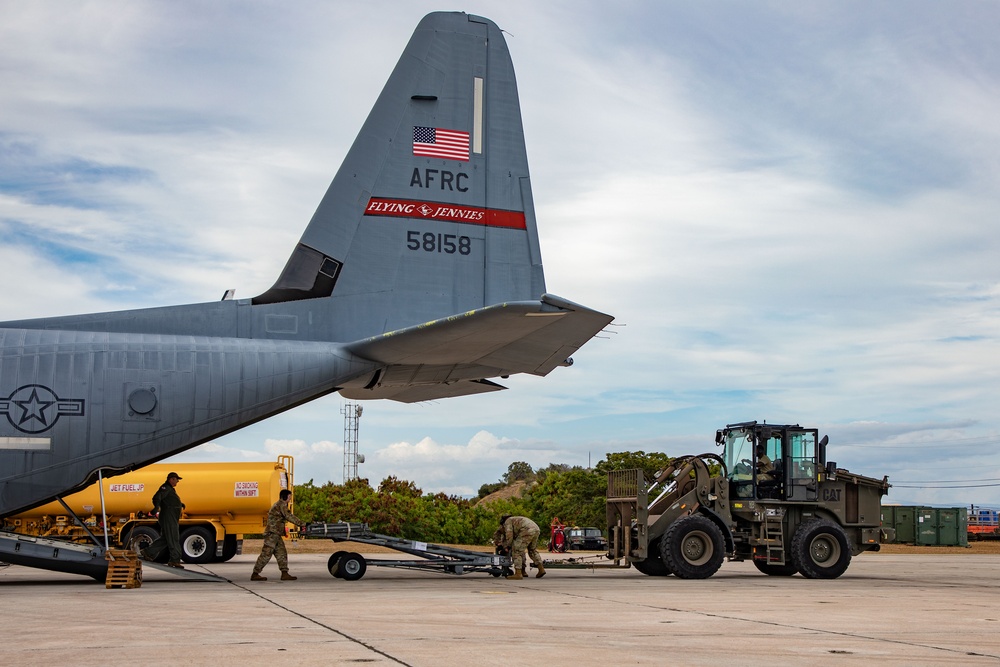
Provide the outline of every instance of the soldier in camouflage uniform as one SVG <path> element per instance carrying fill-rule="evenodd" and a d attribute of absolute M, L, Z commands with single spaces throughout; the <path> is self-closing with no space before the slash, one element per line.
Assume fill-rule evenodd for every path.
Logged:
<path fill-rule="evenodd" d="M 502 556 L 510 556 L 510 550 L 505 544 L 505 529 L 503 525 L 500 525 L 493 534 L 491 541 L 496 546 L 495 553 Z M 522 561 L 522 566 L 520 570 L 522 578 L 527 576 L 524 566 Z"/>
<path fill-rule="evenodd" d="M 526 574 L 524 555 L 526 551 L 538 570 L 535 578 L 542 578 L 546 573 L 542 561 L 536 546 L 540 531 L 538 525 L 527 517 L 505 515 L 500 518 L 503 531 L 502 542 L 510 551 L 510 556 L 513 562 L 514 574 L 506 577 L 507 579 L 518 580 L 524 578 Z"/>
<path fill-rule="evenodd" d="M 289 522 L 301 527 L 307 525 L 289 512 L 288 501 L 292 494 L 290 490 L 284 489 L 279 494 L 279 499 L 269 510 L 263 546 L 260 554 L 255 564 L 251 578 L 252 581 L 266 581 L 266 577 L 260 575 L 261 570 L 270 560 L 272 553 L 277 561 L 281 574 L 281 581 L 297 580 L 297 577 L 290 575 L 288 571 L 287 552 L 283 539 L 285 531 L 285 524 Z"/>

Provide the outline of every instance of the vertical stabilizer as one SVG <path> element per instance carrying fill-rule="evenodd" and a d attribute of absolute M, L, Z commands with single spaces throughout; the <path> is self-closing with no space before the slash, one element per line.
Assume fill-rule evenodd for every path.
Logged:
<path fill-rule="evenodd" d="M 465 14 L 440 12 L 428 15 L 419 24 L 277 283 L 253 304 L 283 303 L 320 298 L 329 299 L 335 315 L 330 323 L 332 340 L 351 340 L 498 303 L 539 298 L 545 290 L 514 71 L 503 35 L 493 21 Z"/>

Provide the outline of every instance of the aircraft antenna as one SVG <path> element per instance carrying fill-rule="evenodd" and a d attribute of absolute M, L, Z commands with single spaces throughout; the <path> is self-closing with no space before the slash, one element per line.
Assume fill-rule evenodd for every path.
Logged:
<path fill-rule="evenodd" d="M 362 406 L 348 402 L 342 408 L 340 413 L 344 415 L 344 458 L 343 477 L 345 483 L 358 478 L 358 464 L 364 462 L 364 456 L 358 453 L 358 439 L 359 423 L 363 410 Z"/>

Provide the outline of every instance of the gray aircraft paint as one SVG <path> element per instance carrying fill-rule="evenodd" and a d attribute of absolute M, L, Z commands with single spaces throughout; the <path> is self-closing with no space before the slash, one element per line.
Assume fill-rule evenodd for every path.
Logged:
<path fill-rule="evenodd" d="M 517 373 L 548 374 L 614 318 L 545 293 L 515 76 L 500 28 L 486 19 L 459 13 L 433 13 L 422 19 L 333 181 L 272 289 L 251 299 L 0 323 L 0 516 L 13 514 L 83 487 L 102 469 L 109 475 L 148 464 L 337 390 L 351 399 L 385 398 L 410 402 L 500 390 L 490 379 Z M 447 139 L 457 137 L 456 153 L 444 154 Z"/>

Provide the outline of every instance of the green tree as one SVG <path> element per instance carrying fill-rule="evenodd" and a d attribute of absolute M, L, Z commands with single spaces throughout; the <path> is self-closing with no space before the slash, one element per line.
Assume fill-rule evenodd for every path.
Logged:
<path fill-rule="evenodd" d="M 664 469 L 669 465 L 672 458 L 664 453 L 654 452 L 648 454 L 640 450 L 633 452 L 629 451 L 606 454 L 606 458 L 596 464 L 595 471 L 603 475 L 610 471 L 634 469 L 642 469 L 647 480 L 653 480 L 657 472 Z"/>
<path fill-rule="evenodd" d="M 483 484 L 479 489 L 477 498 L 481 499 L 507 486 L 502 482 L 497 482 L 495 483 L 491 483 Z"/>
<path fill-rule="evenodd" d="M 370 519 L 367 521 L 374 532 L 411 539 L 423 539 L 418 532 L 418 526 L 421 492 L 413 483 L 390 476 L 382 481 L 372 500 L 372 511 Z"/>
<path fill-rule="evenodd" d="M 558 517 L 564 524 L 594 526 L 604 528 L 605 518 L 605 501 L 606 483 L 604 475 L 578 467 L 562 471 L 550 470 L 528 493 L 525 498 L 533 519 L 541 526 L 548 526 L 554 517 Z"/>
<path fill-rule="evenodd" d="M 311 479 L 304 484 L 294 486 L 292 501 L 292 511 L 301 519 L 306 522 L 323 521 L 330 513 L 330 502 L 322 487 L 316 487 Z"/>
<path fill-rule="evenodd" d="M 526 462 L 520 461 L 515 461 L 509 465 L 507 472 L 503 475 L 502 480 L 505 484 L 509 485 L 517 481 L 531 481 L 534 477 L 534 472 L 531 465 Z"/>

